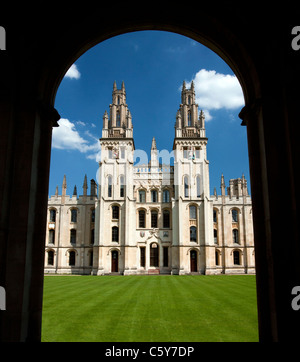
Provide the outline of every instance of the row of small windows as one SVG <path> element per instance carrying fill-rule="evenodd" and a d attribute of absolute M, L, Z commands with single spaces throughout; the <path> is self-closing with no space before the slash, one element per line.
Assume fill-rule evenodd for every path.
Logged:
<path fill-rule="evenodd" d="M 183 178 L 184 184 L 184 197 L 189 197 L 190 195 L 190 181 L 188 176 L 184 176 L 184 180 Z M 199 175 L 197 176 L 196 177 L 196 194 L 197 198 L 200 198 L 201 196 L 202 190 L 201 179 Z"/>
<path fill-rule="evenodd" d="M 233 264 L 236 265 L 241 265 L 241 252 L 238 250 L 234 250 L 233 253 Z M 215 262 L 216 266 L 219 266 L 221 263 L 221 258 L 220 253 L 221 252 L 217 251 L 215 253 Z"/>
<path fill-rule="evenodd" d="M 156 244 L 150 244 L 150 267 L 159 267 L 159 249 Z M 141 246 L 140 251 L 140 266 L 145 268 L 146 264 L 146 248 Z M 238 250 L 233 250 L 233 265 L 241 265 L 241 252 Z M 75 266 L 76 262 L 76 251 L 69 251 L 68 264 L 70 266 Z M 163 267 L 168 267 L 169 262 L 168 257 L 168 247 L 163 247 Z M 47 253 L 47 265 L 54 265 L 54 251 L 50 250 Z M 215 255 L 215 265 L 218 266 L 221 264 L 221 260 L 220 252 L 216 250 Z M 93 251 L 90 251 L 89 256 L 89 266 L 93 266 Z"/>
<path fill-rule="evenodd" d="M 238 211 L 237 209 L 233 209 L 231 210 L 232 218 L 232 222 L 237 223 L 238 221 Z M 214 209 L 213 212 L 213 222 L 216 223 L 217 223 L 217 210 Z"/>
<path fill-rule="evenodd" d="M 75 266 L 76 262 L 76 252 L 74 251 L 69 251 L 68 260 L 68 265 L 71 266 Z M 50 250 L 47 253 L 47 265 L 54 265 L 54 251 Z M 90 251 L 89 254 L 89 266 L 92 266 L 93 264 L 93 251 Z"/>
<path fill-rule="evenodd" d="M 75 245 L 76 245 L 77 236 L 77 232 L 76 229 L 71 229 L 70 232 L 70 244 Z M 55 231 L 54 229 L 50 229 L 49 232 L 48 243 L 51 244 L 55 244 Z M 94 234 L 94 229 L 91 229 L 90 234 L 90 244 L 94 244 L 94 239 L 95 241 Z"/>
<path fill-rule="evenodd" d="M 138 222 L 139 228 L 146 228 L 146 211 L 144 210 L 139 210 L 138 215 Z M 168 210 L 164 210 L 163 213 L 163 219 L 162 217 L 163 224 L 163 228 L 170 228 L 171 221 L 170 218 L 170 213 Z M 157 228 L 158 226 L 158 213 L 156 210 L 152 210 L 151 213 L 151 228 Z"/>
<path fill-rule="evenodd" d="M 232 242 L 238 244 L 240 244 L 239 235 L 239 230 L 237 229 L 233 229 L 232 232 Z M 214 229 L 214 244 L 218 244 L 218 240 L 217 229 Z"/>
<path fill-rule="evenodd" d="M 138 202 L 143 203 L 147 202 L 146 201 L 146 194 L 145 190 L 139 190 L 138 201 Z M 169 190 L 163 190 L 163 199 L 162 201 L 163 203 L 170 202 L 170 194 Z M 151 190 L 151 202 L 158 202 L 158 194 L 157 190 Z"/>
<path fill-rule="evenodd" d="M 70 210 L 71 218 L 70 216 L 70 221 L 76 223 L 78 218 L 78 210 L 75 208 L 74 208 Z M 57 213 L 56 209 L 50 209 L 50 216 L 49 218 L 50 222 L 56 222 L 56 213 Z M 95 221 L 95 209 L 91 209 L 91 222 L 94 223 Z"/>
<path fill-rule="evenodd" d="M 120 182 L 119 195 L 120 197 L 124 197 L 125 195 L 125 180 L 124 176 L 120 176 Z M 106 196 L 111 197 L 112 197 L 112 176 L 108 176 L 108 195 Z"/>

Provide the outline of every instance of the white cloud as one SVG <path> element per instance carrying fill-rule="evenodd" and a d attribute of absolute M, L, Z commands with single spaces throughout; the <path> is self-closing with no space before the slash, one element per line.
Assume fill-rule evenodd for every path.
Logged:
<path fill-rule="evenodd" d="M 52 143 L 52 147 L 58 149 L 72 150 L 76 150 L 82 153 L 95 153 L 99 152 L 100 146 L 98 140 L 91 144 L 85 139 L 81 136 L 76 128 L 75 124 L 71 122 L 67 119 L 62 118 L 58 121 L 59 127 L 54 127 L 53 132 Z M 92 137 L 93 141 L 95 141 L 97 137 Z M 91 154 L 86 157 L 91 158 Z M 89 134 L 90 138 L 93 135 Z"/>
<path fill-rule="evenodd" d="M 65 77 L 66 77 L 70 79 L 79 79 L 81 75 L 76 65 L 77 64 L 73 64 L 69 69 L 65 75 Z"/>
<path fill-rule="evenodd" d="M 211 110 L 217 110 L 223 108 L 230 110 L 242 107 L 244 104 L 244 99 L 241 87 L 238 80 L 235 75 L 224 74 L 218 73 L 214 70 L 201 69 L 195 76 L 193 80 L 195 88 L 196 97 L 196 101 L 198 104 L 200 109 L 203 109 L 207 120 L 213 119 L 209 112 Z M 191 82 L 187 83 L 187 87 L 190 87 Z"/>

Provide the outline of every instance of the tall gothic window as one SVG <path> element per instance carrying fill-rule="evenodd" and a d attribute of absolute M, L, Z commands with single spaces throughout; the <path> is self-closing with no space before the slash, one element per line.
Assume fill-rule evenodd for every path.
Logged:
<path fill-rule="evenodd" d="M 197 241 L 197 230 L 195 226 L 191 226 L 190 229 L 190 241 L 195 242 Z"/>
<path fill-rule="evenodd" d="M 239 243 L 239 236 L 238 229 L 233 229 L 232 232 L 233 243 Z"/>
<path fill-rule="evenodd" d="M 118 242 L 119 238 L 119 232 L 118 227 L 114 226 L 113 228 L 112 226 L 112 241 L 114 242 Z"/>
<path fill-rule="evenodd" d="M 50 265 L 54 265 L 54 252 L 50 250 L 49 252 L 48 250 L 48 257 L 47 264 Z"/>
<path fill-rule="evenodd" d="M 110 176 L 108 176 L 108 197 L 112 197 L 112 177 Z"/>
<path fill-rule="evenodd" d="M 112 206 L 112 219 L 119 219 L 119 207 L 115 205 L 116 206 Z"/>
<path fill-rule="evenodd" d="M 151 193 L 151 201 L 153 202 L 157 202 L 158 201 L 157 192 L 156 190 L 152 190 Z"/>
<path fill-rule="evenodd" d="M 143 190 L 139 190 L 139 202 L 144 203 L 145 203 L 145 191 Z"/>
<path fill-rule="evenodd" d="M 184 196 L 187 197 L 189 196 L 189 181 L 188 176 L 185 176 L 184 179 Z"/>
<path fill-rule="evenodd" d="M 201 197 L 201 180 L 199 174 L 196 179 L 197 194 L 197 198 Z"/>
<path fill-rule="evenodd" d="M 75 266 L 75 255 L 76 257 L 75 251 L 70 251 L 69 254 L 69 266 Z"/>
<path fill-rule="evenodd" d="M 71 222 L 77 222 L 77 209 L 72 209 L 71 212 Z"/>
<path fill-rule="evenodd" d="M 163 193 L 163 202 L 168 202 L 170 201 L 170 197 L 169 190 L 164 190 Z"/>
<path fill-rule="evenodd" d="M 50 222 L 55 222 L 56 220 L 56 210 L 55 209 L 51 209 L 50 212 Z"/>
<path fill-rule="evenodd" d="M 117 111 L 116 116 L 116 127 L 120 127 L 120 113 L 121 112 Z"/>
<path fill-rule="evenodd" d="M 189 208 L 189 218 L 194 220 L 197 219 L 197 211 L 196 206 L 192 205 Z"/>
<path fill-rule="evenodd" d="M 146 223 L 145 212 L 144 210 L 140 210 L 139 213 L 139 228 L 144 228 L 146 227 Z"/>
<path fill-rule="evenodd" d="M 54 229 L 50 229 L 49 232 L 49 239 L 48 243 L 54 244 L 55 242 L 55 231 Z"/>
<path fill-rule="evenodd" d="M 236 251 L 233 251 L 233 261 L 234 265 L 240 265 L 240 252 L 238 250 L 234 250 Z"/>
<path fill-rule="evenodd" d="M 70 232 L 70 243 L 73 245 L 77 244 L 76 243 L 76 229 L 71 229 Z"/>
<path fill-rule="evenodd" d="M 163 228 L 170 228 L 170 212 L 168 210 L 164 210 L 163 213 Z"/>
<path fill-rule="evenodd" d="M 157 228 L 158 226 L 158 215 L 157 211 L 151 211 L 151 227 L 153 228 Z"/>
<path fill-rule="evenodd" d="M 232 209 L 232 222 L 238 222 L 238 211 L 236 209 Z"/>
<path fill-rule="evenodd" d="M 191 123 L 191 113 L 189 110 L 188 115 L 188 126 L 189 126 L 193 125 Z"/>
<path fill-rule="evenodd" d="M 124 197 L 125 195 L 125 185 L 124 176 L 120 176 L 120 197 Z"/>

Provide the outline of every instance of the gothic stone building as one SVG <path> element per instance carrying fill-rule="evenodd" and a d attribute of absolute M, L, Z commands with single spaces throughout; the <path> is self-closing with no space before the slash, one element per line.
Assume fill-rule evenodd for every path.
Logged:
<path fill-rule="evenodd" d="M 114 82 L 109 115 L 104 112 L 99 169 L 98 189 L 95 181 L 91 179 L 89 195 L 86 176 L 84 180 L 83 195 L 77 196 L 76 186 L 71 197 L 66 195 L 66 177 L 64 177 L 61 196 L 57 192 L 49 199 L 46 241 L 45 264 L 45 273 L 66 273 L 104 275 L 109 274 L 190 274 L 255 273 L 253 230 L 251 198 L 248 193 L 245 177 L 230 180 L 227 193 L 223 174 L 221 178 L 221 195 L 210 195 L 209 176 L 209 164 L 206 154 L 207 140 L 203 111 L 198 112 L 193 82 L 189 90 L 183 83 L 180 108 L 177 113 L 175 127 L 175 136 L 171 155 L 174 159 L 174 166 L 160 161 L 165 159 L 164 155 L 157 150 L 155 139 L 152 140 L 150 161 L 144 164 L 134 164 L 134 144 L 132 118 L 126 102 L 126 95 L 124 82 L 119 90 Z"/>

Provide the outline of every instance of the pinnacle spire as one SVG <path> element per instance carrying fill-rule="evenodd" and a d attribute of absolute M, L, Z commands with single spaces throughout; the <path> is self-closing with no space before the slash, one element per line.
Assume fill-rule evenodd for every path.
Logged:
<path fill-rule="evenodd" d="M 156 141 L 154 136 L 152 140 L 151 150 L 157 150 Z"/>
<path fill-rule="evenodd" d="M 85 173 L 83 188 L 83 195 L 86 196 L 87 194 L 87 187 L 88 189 L 87 180 L 87 176 Z"/>

